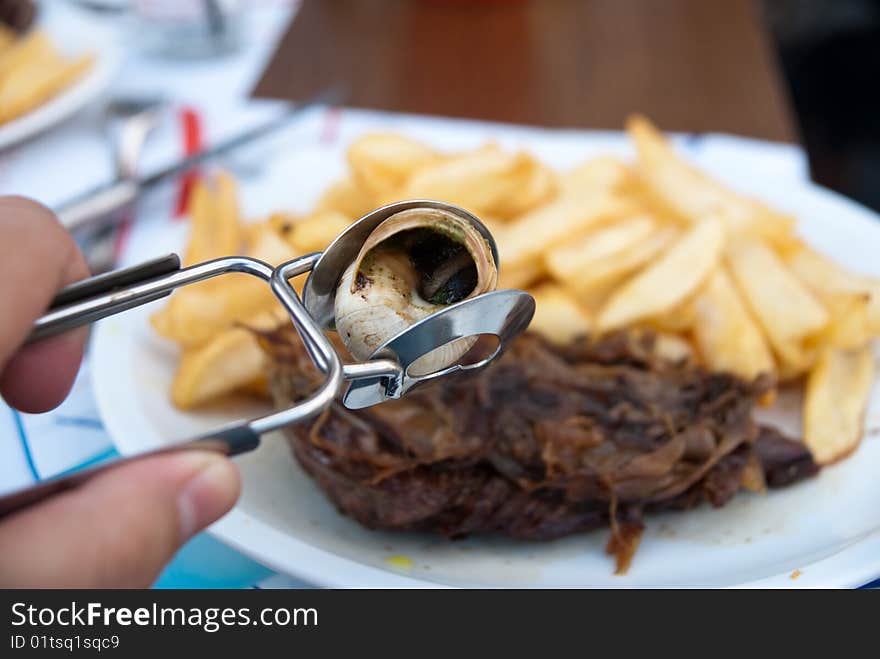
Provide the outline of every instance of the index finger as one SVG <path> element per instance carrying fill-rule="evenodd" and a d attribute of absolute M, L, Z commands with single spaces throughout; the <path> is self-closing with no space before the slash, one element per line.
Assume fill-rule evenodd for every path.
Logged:
<path fill-rule="evenodd" d="M 58 405 L 68 393 L 82 359 L 86 333 L 84 328 L 34 344 L 24 345 L 35 319 L 45 312 L 56 292 L 64 286 L 89 275 L 88 267 L 75 243 L 50 210 L 34 201 L 20 197 L 0 197 L 0 321 L 0 395 L 12 406 L 26 412 L 44 411 Z"/>

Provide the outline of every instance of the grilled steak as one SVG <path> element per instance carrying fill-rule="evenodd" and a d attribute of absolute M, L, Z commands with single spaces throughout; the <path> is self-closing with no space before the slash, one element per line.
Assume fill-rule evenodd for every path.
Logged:
<path fill-rule="evenodd" d="M 762 379 L 749 383 L 730 375 L 710 373 L 690 363 L 673 363 L 656 355 L 652 335 L 619 334 L 591 343 L 584 340 L 559 348 L 530 333 L 520 337 L 498 363 L 475 376 L 446 378 L 396 401 L 353 412 L 338 403 L 314 421 L 287 430 L 295 456 L 341 511 L 369 528 L 436 531 L 452 538 L 475 533 L 498 533 L 521 539 L 544 540 L 604 527 L 613 529 L 608 551 L 617 557 L 619 570 L 625 570 L 639 539 L 644 512 L 687 509 L 704 502 L 720 507 L 742 488 L 754 490 L 786 485 L 817 473 L 818 468 L 803 445 L 752 421 L 751 409 L 772 384 Z M 273 360 L 272 389 L 278 405 L 285 405 L 310 393 L 319 378 L 291 328 L 263 336 L 263 343 Z"/>

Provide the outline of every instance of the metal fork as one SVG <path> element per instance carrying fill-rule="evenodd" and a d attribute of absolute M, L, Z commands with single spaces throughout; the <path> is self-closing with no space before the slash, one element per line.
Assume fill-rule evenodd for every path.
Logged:
<path fill-rule="evenodd" d="M 134 180 L 144 147 L 149 136 L 157 124 L 165 108 L 165 102 L 159 97 L 122 97 L 111 101 L 105 109 L 105 134 L 111 150 L 117 181 Z M 106 223 L 84 238 L 83 245 L 87 260 L 94 275 L 106 272 L 115 266 L 115 245 L 119 231 L 119 223 Z M 119 212 L 131 212 L 131 205 Z"/>

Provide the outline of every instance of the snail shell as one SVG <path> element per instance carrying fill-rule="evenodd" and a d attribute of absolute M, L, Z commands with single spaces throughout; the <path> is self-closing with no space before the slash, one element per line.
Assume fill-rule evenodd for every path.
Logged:
<path fill-rule="evenodd" d="M 366 360 L 386 341 L 420 320 L 451 304 L 494 290 L 497 284 L 497 269 L 489 243 L 470 221 L 447 211 L 426 207 L 405 210 L 391 216 L 376 227 L 368 237 L 353 263 L 346 269 L 337 286 L 334 307 L 336 329 L 351 354 L 358 360 Z M 476 337 L 463 337 L 426 353 L 411 364 L 407 372 L 414 376 L 426 375 L 455 364 L 473 345 Z"/>

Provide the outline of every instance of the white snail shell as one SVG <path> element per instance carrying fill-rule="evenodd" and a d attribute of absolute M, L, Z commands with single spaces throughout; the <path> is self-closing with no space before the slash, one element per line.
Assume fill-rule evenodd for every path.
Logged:
<path fill-rule="evenodd" d="M 337 287 L 334 305 L 336 329 L 352 356 L 359 360 L 367 360 L 381 344 L 413 324 L 448 305 L 496 289 L 497 269 L 491 249 L 484 236 L 467 220 L 445 210 L 423 207 L 409 209 L 392 215 L 376 227 L 366 240 L 354 262 L 346 269 Z M 465 337 L 434 349 L 413 362 L 407 371 L 412 375 L 426 375 L 455 364 L 473 345 L 476 337 Z"/>

